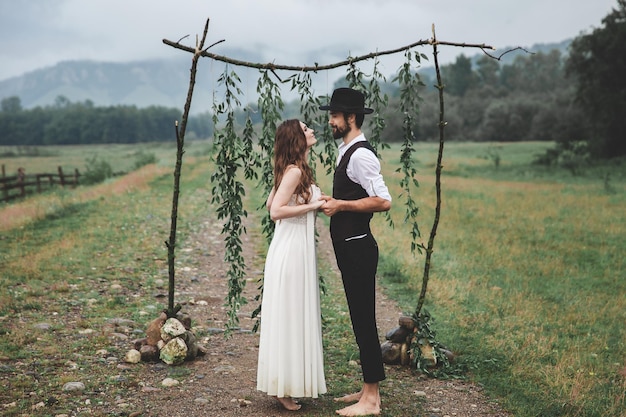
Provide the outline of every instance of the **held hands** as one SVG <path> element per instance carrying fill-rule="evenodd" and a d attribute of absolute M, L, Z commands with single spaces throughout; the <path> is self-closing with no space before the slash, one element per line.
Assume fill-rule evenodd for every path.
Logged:
<path fill-rule="evenodd" d="M 325 202 L 320 199 L 321 200 L 315 200 L 308 204 L 312 207 L 313 210 L 317 210 L 321 208 Z"/>
<path fill-rule="evenodd" d="M 330 196 L 326 195 L 319 196 L 322 203 L 320 210 L 326 215 L 330 217 L 339 211 L 339 202 L 335 199 Z"/>
<path fill-rule="evenodd" d="M 313 195 L 311 199 L 309 204 L 312 208 L 314 210 L 319 210 L 325 202 L 321 199 L 321 196 L 323 196 L 323 192 L 317 186 L 313 185 L 312 189 L 313 191 Z"/>

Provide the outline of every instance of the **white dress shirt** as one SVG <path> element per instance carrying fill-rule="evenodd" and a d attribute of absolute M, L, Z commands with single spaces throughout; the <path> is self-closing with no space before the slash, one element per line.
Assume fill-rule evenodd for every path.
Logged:
<path fill-rule="evenodd" d="M 392 199 L 382 176 L 380 162 L 375 154 L 369 150 L 364 148 L 358 148 L 352 155 L 348 164 L 346 172 L 350 180 L 361 185 L 370 197 L 377 196 L 389 201 L 393 200 Z M 338 148 L 339 153 L 337 161 L 337 166 L 347 150 L 356 143 L 367 140 L 363 133 L 355 138 L 346 145 L 343 141 Z"/>

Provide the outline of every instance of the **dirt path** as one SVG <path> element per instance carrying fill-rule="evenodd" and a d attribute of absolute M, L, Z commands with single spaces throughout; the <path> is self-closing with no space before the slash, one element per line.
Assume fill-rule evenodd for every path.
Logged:
<path fill-rule="evenodd" d="M 284 411 L 277 406 L 276 402 L 256 390 L 256 362 L 258 351 L 258 335 L 249 331 L 255 323 L 250 318 L 250 313 L 257 305 L 253 298 L 257 291 L 256 281 L 261 274 L 264 254 L 260 254 L 249 236 L 244 236 L 244 257 L 248 265 L 250 278 L 244 294 L 252 301 L 242 308 L 240 318 L 242 330 L 233 334 L 232 338 L 226 339 L 219 334 L 210 335 L 204 342 L 208 349 L 207 355 L 176 369 L 161 364 L 147 365 L 139 378 L 139 394 L 131 400 L 125 398 L 127 415 L 178 416 L 277 416 L 288 415 L 315 416 L 316 402 L 329 399 L 307 400 L 302 410 L 296 413 Z M 183 303 L 183 311 L 193 317 L 195 323 L 207 329 L 222 328 L 226 319 L 224 300 L 227 293 L 226 266 L 223 261 L 223 241 L 219 233 L 222 225 L 206 222 L 199 227 L 178 256 L 177 283 L 177 301 Z M 479 386 L 458 381 L 443 381 L 421 378 L 406 368 L 387 366 L 388 377 L 381 387 L 383 410 L 386 401 L 405 401 L 407 406 L 406 416 L 421 415 L 431 417 L 510 416 L 484 397 Z M 389 301 L 379 290 L 377 312 L 381 336 L 396 326 L 400 312 L 394 302 Z M 327 230 L 318 222 L 320 236 L 319 255 L 335 265 L 334 257 Z M 161 387 L 161 381 L 169 376 L 181 381 L 180 385 L 170 388 Z"/>

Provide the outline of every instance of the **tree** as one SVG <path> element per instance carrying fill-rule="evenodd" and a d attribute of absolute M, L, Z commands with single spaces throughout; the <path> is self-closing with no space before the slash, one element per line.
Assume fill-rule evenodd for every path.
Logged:
<path fill-rule="evenodd" d="M 626 155 L 626 120 L 623 116 L 623 110 L 626 106 L 626 42 L 626 0 L 617 0 L 618 6 L 602 20 L 603 27 L 594 29 L 590 34 L 582 35 L 575 39 L 570 46 L 570 56 L 566 63 L 566 73 L 574 78 L 576 85 L 576 98 L 587 117 L 591 130 L 597 136 L 587 138 L 590 152 L 597 157 L 613 157 Z"/>
<path fill-rule="evenodd" d="M 442 67 L 442 71 L 448 81 L 446 86 L 448 93 L 459 96 L 463 96 L 467 90 L 476 84 L 476 77 L 472 69 L 472 65 L 471 60 L 464 55 L 459 55 L 454 63 Z"/>
<path fill-rule="evenodd" d="M 16 96 L 12 96 L 7 98 L 2 99 L 0 106 L 0 110 L 5 113 L 9 113 L 13 114 L 18 113 L 22 111 L 22 107 L 20 98 Z"/>
<path fill-rule="evenodd" d="M 485 56 L 481 56 L 477 61 L 477 70 L 478 80 L 481 85 L 486 85 L 494 87 L 498 85 L 499 81 L 499 77 L 500 67 L 497 61 L 489 57 Z"/>

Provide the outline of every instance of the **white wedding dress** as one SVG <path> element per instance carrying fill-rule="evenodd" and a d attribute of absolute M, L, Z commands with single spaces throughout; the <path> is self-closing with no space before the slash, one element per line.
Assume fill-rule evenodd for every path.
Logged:
<path fill-rule="evenodd" d="M 274 235 L 269 247 L 265 264 L 257 376 L 257 389 L 273 396 L 298 398 L 309 397 L 316 398 L 321 394 L 326 393 L 326 388 L 323 363 L 323 353 L 321 325 L 320 297 L 317 271 L 315 243 L 315 211 L 310 211 L 299 217 L 278 220 L 275 225 Z M 318 199 L 321 193 L 318 187 L 313 184 L 311 201 Z M 295 204 L 295 194 L 289 204 Z"/>

